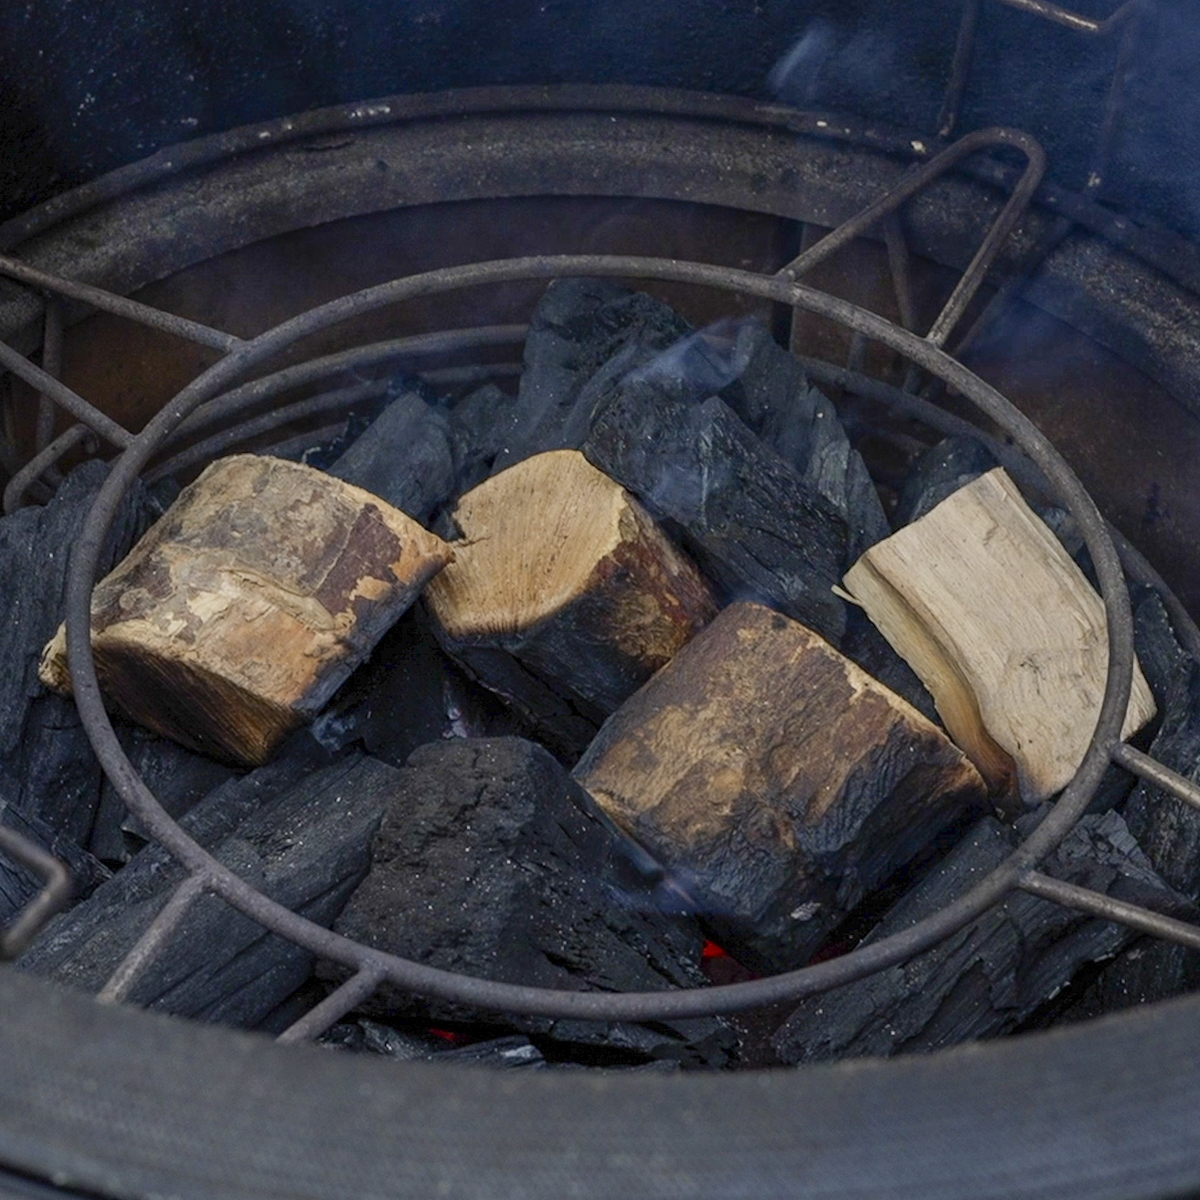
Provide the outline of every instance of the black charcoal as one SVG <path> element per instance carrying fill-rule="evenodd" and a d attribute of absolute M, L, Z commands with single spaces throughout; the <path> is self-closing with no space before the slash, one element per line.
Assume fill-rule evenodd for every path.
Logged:
<path fill-rule="evenodd" d="M 161 737 L 142 727 L 121 722 L 115 729 L 127 757 L 153 795 L 171 816 L 178 818 L 219 786 L 240 774 L 236 769 L 193 752 L 173 741 Z M 97 858 L 110 863 L 125 863 L 148 839 L 140 822 L 130 815 L 110 782 L 105 779 L 89 843 L 89 849 Z"/>
<path fill-rule="evenodd" d="M 849 562 L 850 533 L 843 518 L 823 496 L 814 491 L 778 453 L 763 444 L 723 401 L 715 397 L 698 404 L 669 398 L 647 383 L 626 386 L 598 412 L 582 451 L 593 464 L 635 494 L 657 518 L 682 531 L 683 540 L 700 565 L 732 598 L 753 599 L 769 604 L 838 644 L 846 626 L 845 604 L 833 592 Z"/>
<path fill-rule="evenodd" d="M 358 742 L 373 756 L 400 767 L 417 747 L 443 738 L 501 736 L 525 732 L 512 711 L 491 692 L 477 684 L 440 650 L 421 605 L 416 605 L 397 622 L 313 726 L 313 734 L 332 751 Z"/>
<path fill-rule="evenodd" d="M 90 460 L 72 471 L 46 508 L 26 507 L 0 520 L 0 583 L 7 617 L 0 630 L 0 765 L 18 781 L 18 791 L 11 801 L 24 813 L 45 822 L 53 831 L 86 847 L 101 791 L 102 773 L 71 700 L 47 694 L 36 676 L 43 649 L 63 618 L 66 580 L 72 547 L 94 499 L 108 472 L 105 464 Z M 138 483 L 121 502 L 100 561 L 100 575 L 108 571 L 161 511 Z"/>
<path fill-rule="evenodd" d="M 534 314 L 524 353 L 524 365 L 509 443 L 496 454 L 493 466 L 496 472 L 540 452 L 564 448 L 577 448 L 587 432 L 590 410 L 612 383 L 692 332 L 686 322 L 667 305 L 645 294 L 633 292 L 611 281 L 590 279 L 562 279 L 549 285 Z"/>
<path fill-rule="evenodd" d="M 722 396 L 758 436 L 794 466 L 809 486 L 826 498 L 843 517 L 851 534 L 849 557 L 854 560 L 871 545 L 887 536 L 890 531 L 880 498 L 861 455 L 853 449 L 832 402 L 812 385 L 796 357 L 777 344 L 762 322 L 751 319 L 739 323 L 730 359 L 737 370 L 737 381 L 723 391 Z"/>
<path fill-rule="evenodd" d="M 221 788 L 183 818 L 183 824 L 225 864 L 272 899 L 322 925 L 331 923 L 368 869 L 370 847 L 385 800 L 398 772 L 393 768 L 363 756 L 351 756 L 314 771 L 317 751 L 262 768 Z M 312 957 L 307 951 L 270 933 L 214 896 L 206 896 L 194 904 L 160 956 L 133 987 L 129 1000 L 140 1006 L 231 1025 L 254 1027 L 292 994 L 311 973 Z M 58 918 L 18 965 L 88 991 L 97 991 L 152 921 L 184 876 L 157 847 L 149 846 L 85 902 Z"/>
<path fill-rule="evenodd" d="M 1017 890 L 954 936 L 907 962 L 803 1002 L 778 1031 L 773 1042 L 781 1059 L 787 1063 L 929 1051 L 1013 1030 L 1070 981 L 1082 965 L 1110 958 L 1136 936 L 1128 930 Z M 1179 899 L 1154 872 L 1117 813 L 1083 817 L 1041 868 L 1049 875 L 1127 901 L 1161 908 L 1179 905 Z M 898 902 L 866 940 L 867 944 L 908 928 L 964 893 L 1008 856 L 1040 812 L 1023 819 L 1017 830 L 990 817 L 982 819 L 944 861 Z"/>
<path fill-rule="evenodd" d="M 943 440 L 922 455 L 912 469 L 901 490 L 893 520 L 897 528 L 918 520 L 952 494 L 978 477 L 999 465 L 997 460 L 982 442 L 969 436 L 955 436 Z"/>
<path fill-rule="evenodd" d="M 516 399 L 493 384 L 488 384 L 458 401 L 451 410 L 449 418 L 449 431 L 456 472 L 455 493 L 462 494 L 481 483 L 492 474 L 497 457 L 513 444 L 518 430 L 519 410 Z"/>
<path fill-rule="evenodd" d="M 339 932 L 378 948 L 437 967 L 525 985 L 578 990 L 644 990 L 705 985 L 699 965 L 703 940 L 695 921 L 682 913 L 666 914 L 660 872 L 613 828 L 587 795 L 542 748 L 515 738 L 450 741 L 423 747 L 412 756 L 393 794 L 373 849 L 371 871 L 334 926 Z M 733 1038 L 724 1022 L 714 1019 L 657 1023 L 653 1026 L 613 1025 L 507 1016 L 495 1017 L 511 1029 L 576 1044 L 597 1044 L 638 1055 L 720 1063 L 728 1057 Z M 417 999 L 385 985 L 362 1009 L 376 1015 L 453 1020 L 479 1019 L 477 1015 Z"/>
<path fill-rule="evenodd" d="M 427 402 L 418 390 L 410 388 L 400 392 L 369 427 L 327 470 L 329 474 L 373 493 L 420 522 L 425 522 L 455 491 L 455 469 L 449 425 L 445 412 Z"/>
<path fill-rule="evenodd" d="M 73 900 L 77 901 L 87 896 L 111 875 L 110 871 L 92 855 L 80 849 L 72 839 L 57 833 L 38 818 L 25 815 L 10 800 L 16 789 L 15 781 L 0 775 L 0 823 L 30 841 L 39 848 L 60 860 L 70 874 Z M 5 925 L 44 887 L 44 881 L 29 869 L 19 864 L 0 851 L 0 926 Z"/>

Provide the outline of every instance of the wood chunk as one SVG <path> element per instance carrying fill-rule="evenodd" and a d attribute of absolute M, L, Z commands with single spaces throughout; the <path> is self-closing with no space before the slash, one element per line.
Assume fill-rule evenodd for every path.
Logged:
<path fill-rule="evenodd" d="M 1106 959 L 1135 937 L 1132 931 L 1021 892 L 1015 892 L 957 934 L 909 961 L 803 1002 L 778 1031 L 773 1042 L 782 1061 L 793 1064 L 842 1058 L 931 1051 L 1013 1030 L 1068 983 L 1083 964 Z M 1051 876 L 1133 903 L 1169 908 L 1179 900 L 1153 872 L 1117 813 L 1084 817 L 1041 867 Z M 986 816 L 935 870 L 895 905 L 864 944 L 873 943 L 913 925 L 964 893 L 1010 854 L 1024 833 Z"/>
<path fill-rule="evenodd" d="M 763 444 L 725 403 L 715 396 L 699 404 L 673 399 L 649 382 L 630 382 L 598 413 L 582 450 L 593 464 L 634 493 L 656 517 L 677 524 L 702 568 L 734 597 L 761 599 L 836 642 L 845 630 L 845 608 L 833 591 L 846 559 L 850 536 L 844 519 L 828 501 L 808 485 L 788 462 Z"/>
<path fill-rule="evenodd" d="M 212 464 L 93 593 L 92 640 L 101 687 L 110 701 L 133 720 L 194 750 L 246 764 L 262 763 L 286 734 L 313 716 L 452 554 L 444 542 L 374 496 L 305 466 L 265 457 L 240 454 Z M 42 681 L 61 692 L 70 688 L 62 627 L 44 653 Z"/>
<path fill-rule="evenodd" d="M 612 717 L 575 769 L 576 777 L 611 817 L 661 861 L 692 901 L 718 942 L 747 967 L 767 971 L 796 967 L 808 959 L 828 933 L 862 898 L 915 856 L 942 828 L 985 799 L 983 783 L 967 759 L 933 724 L 802 625 L 757 604 L 739 603 L 729 607 Z"/>
<path fill-rule="evenodd" d="M 917 521 L 869 549 L 846 575 L 845 586 L 932 693 L 948 731 L 974 762 L 995 793 L 1004 795 L 1016 787 L 1028 805 L 1046 798 L 1066 786 L 1082 759 L 1101 706 L 1108 655 L 1103 604 L 1056 538 L 1031 510 L 1005 472 L 997 467 L 961 488 Z M 1137 665 L 1123 732 L 1128 736 L 1155 714 L 1154 700 Z"/>
<path fill-rule="evenodd" d="M 274 900 L 328 927 L 367 871 L 371 844 L 396 769 L 363 757 L 350 757 L 314 772 L 310 762 L 271 765 L 221 789 L 221 795 L 184 818 L 185 827 L 199 830 L 217 858 Z M 243 1027 L 253 1027 L 301 985 L 311 972 L 313 957 L 305 950 L 274 935 L 211 895 L 194 902 L 161 956 L 135 984 L 130 1002 L 169 1013 Z M 154 847 L 149 847 L 82 904 L 59 917 L 39 942 L 18 961 L 21 967 L 91 992 L 97 992 L 167 901 L 183 874 Z"/>
<path fill-rule="evenodd" d="M 495 476 L 463 497 L 453 513 L 464 539 L 454 544 L 455 562 L 430 583 L 426 598 L 444 648 L 522 711 L 532 712 L 536 705 L 496 671 L 495 652 L 515 656 L 527 670 L 589 719 L 608 715 L 716 613 L 715 601 L 697 569 L 678 551 L 635 500 L 573 450 L 539 454 Z"/>
<path fill-rule="evenodd" d="M 398 780 L 373 847 L 371 871 L 334 926 L 340 932 L 378 948 L 435 966 L 514 983 L 574 990 L 653 990 L 704 985 L 699 965 L 703 940 L 693 919 L 661 911 L 655 890 L 662 872 L 620 834 L 545 750 L 517 738 L 437 742 L 415 752 Z M 597 1043 L 650 1056 L 722 1062 L 730 1053 L 730 1029 L 718 1019 L 604 1027 L 593 1023 L 496 1014 L 488 1017 L 512 1028 L 581 1044 Z M 457 1020 L 479 1019 L 479 1015 L 424 1001 L 385 985 L 362 1009 L 391 1018 L 419 1014 Z"/>
<path fill-rule="evenodd" d="M 456 472 L 446 414 L 428 403 L 418 391 L 411 388 L 402 391 L 326 471 L 331 475 L 383 499 L 394 508 L 423 523 L 455 492 Z"/>

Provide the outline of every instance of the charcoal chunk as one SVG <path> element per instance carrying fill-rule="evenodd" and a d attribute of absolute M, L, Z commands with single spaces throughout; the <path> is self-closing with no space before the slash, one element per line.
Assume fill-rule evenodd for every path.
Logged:
<path fill-rule="evenodd" d="M 672 399 L 647 382 L 628 385 L 598 412 L 582 450 L 590 461 L 641 499 L 653 515 L 677 527 L 700 566 L 733 597 L 759 600 L 793 617 L 837 644 L 846 626 L 845 606 L 833 591 L 848 563 L 850 533 L 843 518 L 826 498 L 813 490 L 779 454 L 764 445 L 722 400 L 714 396 L 699 404 Z"/>
<path fill-rule="evenodd" d="M 690 333 L 688 324 L 668 306 L 645 294 L 633 292 L 609 280 L 559 279 L 548 287 L 533 316 L 524 354 L 524 364 L 510 440 L 494 457 L 493 470 L 497 472 L 539 452 L 578 447 L 586 433 L 591 409 L 613 382 Z"/>
<path fill-rule="evenodd" d="M 99 800 L 102 774 L 72 701 L 46 694 L 36 675 L 42 651 L 64 616 L 65 588 L 71 550 L 92 503 L 108 472 L 105 464 L 90 460 L 70 473 L 46 508 L 27 507 L 0 519 L 0 593 L 7 616 L 0 629 L 0 765 L 19 783 L 10 801 L 25 814 L 43 821 L 50 829 L 81 847 L 86 846 Z M 99 563 L 101 575 L 111 568 L 160 511 L 141 485 L 136 483 L 121 503 Z"/>
<path fill-rule="evenodd" d="M 902 487 L 893 520 L 897 528 L 918 520 L 952 494 L 978 477 L 1000 465 L 984 444 L 977 439 L 967 436 L 955 436 L 942 440 L 919 458 Z"/>
<path fill-rule="evenodd" d="M 122 723 L 117 728 L 118 737 L 131 763 L 151 792 L 169 814 L 177 818 L 222 784 L 242 773 L 231 767 L 193 752 L 140 726 Z M 110 863 L 125 863 L 148 839 L 141 823 L 127 812 L 124 804 L 109 781 L 105 780 L 89 843 L 89 849 L 97 858 Z"/>
<path fill-rule="evenodd" d="M 72 886 L 72 899 L 76 901 L 87 896 L 100 884 L 110 877 L 111 872 L 92 855 L 82 850 L 69 838 L 56 832 L 38 818 L 27 816 L 9 798 L 15 794 L 15 781 L 0 774 L 0 823 L 30 841 L 39 848 L 60 860 L 70 874 Z M 0 852 L 0 926 L 7 925 L 38 893 L 45 884 L 37 875 Z"/>
<path fill-rule="evenodd" d="M 545 750 L 517 738 L 448 741 L 423 747 L 411 757 L 394 790 L 372 852 L 372 869 L 334 926 L 339 932 L 378 948 L 438 967 L 515 983 L 573 990 L 650 990 L 704 985 L 699 965 L 703 941 L 695 922 L 682 914 L 668 915 L 655 889 L 661 877 L 643 853 L 624 839 Z M 640 1055 L 721 1062 L 729 1055 L 732 1036 L 725 1023 L 713 1019 L 634 1026 L 503 1016 L 506 1027 L 570 1043 L 597 1043 Z M 418 1000 L 385 985 L 362 1009 L 388 1017 L 431 1016 L 460 1020 L 479 1017 Z"/>
<path fill-rule="evenodd" d="M 1147 782 L 1139 782 L 1125 807 L 1125 815 L 1131 831 L 1155 868 L 1171 886 L 1193 902 L 1200 898 L 1200 811 Z M 1193 782 L 1200 781 L 1200 664 L 1192 662 L 1179 675 L 1166 704 L 1163 723 L 1149 750 L 1151 756 Z"/>
<path fill-rule="evenodd" d="M 329 925 L 368 870 L 370 845 L 397 771 L 365 756 L 350 756 L 313 772 L 314 757 L 300 756 L 283 764 L 273 764 L 222 787 L 182 820 L 217 858 L 271 898 L 320 924 Z M 207 895 L 193 905 L 159 957 L 134 986 L 129 999 L 140 1006 L 236 1026 L 253 1027 L 297 989 L 311 973 L 311 954 L 270 933 L 217 898 Z M 151 922 L 181 880 L 182 872 L 156 847 L 149 847 L 80 906 L 59 917 L 39 942 L 18 961 L 22 967 L 89 991 L 97 991 Z"/>
<path fill-rule="evenodd" d="M 456 473 L 455 493 L 461 494 L 476 486 L 491 475 L 497 458 L 512 445 L 518 431 L 520 410 L 516 399 L 494 384 L 488 384 L 459 400 L 450 411 L 449 432 Z"/>
<path fill-rule="evenodd" d="M 796 357 L 778 344 L 760 321 L 750 319 L 738 324 L 730 359 L 738 381 L 721 393 L 733 409 L 762 440 L 794 466 L 808 486 L 827 499 L 842 516 L 851 534 L 848 556 L 855 559 L 868 547 L 891 533 L 880 498 L 861 455 L 853 449 L 832 402 L 812 385 Z"/>
<path fill-rule="evenodd" d="M 912 960 L 801 1003 L 776 1034 L 773 1042 L 781 1060 L 791 1063 L 933 1050 L 1012 1030 L 1067 983 L 1083 964 L 1109 958 L 1135 937 L 1130 930 L 1015 891 L 965 929 Z M 1043 865 L 1047 874 L 1131 902 L 1171 908 L 1180 900 L 1154 872 L 1117 813 L 1084 817 Z M 866 941 L 873 942 L 912 926 L 976 884 L 1014 849 L 1031 818 L 1022 819 L 1019 830 L 988 817 L 982 819 L 944 861 L 897 903 Z"/>
<path fill-rule="evenodd" d="M 419 391 L 407 388 L 394 398 L 362 435 L 326 470 L 329 474 L 373 493 L 420 522 L 424 522 L 454 493 L 456 474 L 448 419 L 443 411 L 427 402 Z"/>
<path fill-rule="evenodd" d="M 401 767 L 413 751 L 426 743 L 452 737 L 503 736 L 525 732 L 513 712 L 491 692 L 472 681 L 441 651 L 420 605 L 414 607 L 385 635 L 368 660 L 348 682 L 328 709 L 314 722 L 313 733 L 332 751 L 359 742 L 372 756 Z"/>

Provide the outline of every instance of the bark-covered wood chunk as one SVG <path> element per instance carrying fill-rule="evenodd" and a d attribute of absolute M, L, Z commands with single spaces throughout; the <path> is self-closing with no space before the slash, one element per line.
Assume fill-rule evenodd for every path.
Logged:
<path fill-rule="evenodd" d="M 692 901 L 721 946 L 750 968 L 778 971 L 805 963 L 827 934 L 863 897 L 916 855 L 938 831 L 984 800 L 984 784 L 968 760 L 933 724 L 802 625 L 757 604 L 738 603 L 726 609 L 608 721 L 574 773 L 610 816 L 661 861 Z"/>
<path fill-rule="evenodd" d="M 1132 931 L 1016 890 L 963 930 L 911 960 L 803 1002 L 776 1034 L 774 1043 L 781 1060 L 790 1063 L 935 1050 L 1014 1029 L 1068 983 L 1082 965 L 1109 957 L 1135 937 Z M 1161 908 L 1177 903 L 1177 898 L 1153 872 L 1117 813 L 1084 817 L 1041 868 L 1054 877 L 1130 902 Z M 935 870 L 895 905 L 864 944 L 876 942 L 934 913 L 973 886 L 1010 854 L 1021 838 L 1017 829 L 985 816 Z"/>
<path fill-rule="evenodd" d="M 806 483 L 791 464 L 761 442 L 724 402 L 715 396 L 698 404 L 674 399 L 649 381 L 629 381 L 597 414 L 582 450 L 593 464 L 634 493 L 656 517 L 675 523 L 703 569 L 734 597 L 759 599 L 798 619 L 836 643 L 845 629 L 845 606 L 833 591 L 847 558 L 850 534 L 845 521 L 830 502 Z"/>
<path fill-rule="evenodd" d="M 447 414 L 428 403 L 418 391 L 409 387 L 396 396 L 370 425 L 326 471 L 333 476 L 381 498 L 416 521 L 424 523 L 455 491 L 456 471 Z"/>
<path fill-rule="evenodd" d="M 643 852 L 628 843 L 544 749 L 516 738 L 445 741 L 418 749 L 396 783 L 373 848 L 371 871 L 336 923 L 336 930 L 372 946 L 438 967 L 510 982 L 572 990 L 647 990 L 704 985 L 699 965 L 703 941 L 694 920 L 659 911 L 656 873 Z M 729 1051 L 730 1032 L 721 1020 L 702 1020 L 614 1026 L 496 1014 L 503 1025 L 569 1042 L 598 1043 L 655 1057 L 682 1057 L 721 1061 Z M 421 1001 L 385 985 L 363 1008 L 390 1016 L 446 1012 L 446 1006 Z M 450 1011 L 458 1020 L 479 1016 Z"/>
<path fill-rule="evenodd" d="M 525 714 L 537 714 L 538 702 L 512 687 L 513 674 L 497 675 L 492 667 L 504 666 L 496 651 L 516 657 L 525 669 L 587 718 L 602 719 L 670 658 L 717 610 L 710 590 L 698 571 L 626 491 L 589 464 L 578 451 L 563 450 L 535 456 L 489 479 L 462 498 L 453 513 L 464 538 L 452 544 L 456 561 L 430 583 L 426 598 L 444 648 Z"/>
<path fill-rule="evenodd" d="M 402 513 L 365 492 L 312 469 L 277 459 L 242 454 L 215 462 L 192 484 L 119 566 L 96 587 L 92 603 L 92 641 L 101 688 L 112 703 L 130 718 L 194 750 L 248 764 L 262 763 L 286 734 L 313 716 L 452 555 L 446 544 Z M 41 678 L 61 692 L 70 688 L 62 628 L 42 658 Z"/>
<path fill-rule="evenodd" d="M 954 492 L 921 518 L 869 549 L 845 576 L 846 587 L 931 692 L 948 731 L 971 758 L 998 796 L 1017 788 L 1027 804 L 1038 802 L 1064 787 L 1080 764 L 1100 711 L 1108 659 L 1106 623 L 1102 602 L 1057 539 L 1031 510 L 1003 469 L 994 469 Z M 1155 715 L 1154 699 L 1137 667 L 1123 731 L 1127 736 Z"/>
<path fill-rule="evenodd" d="M 273 899 L 324 926 L 331 923 L 368 869 L 371 841 L 397 770 L 359 755 L 313 771 L 311 763 L 273 764 L 227 786 L 183 821 L 222 862 Z M 134 1004 L 180 1015 L 251 1028 L 300 986 L 312 971 L 311 953 L 273 934 L 213 896 L 197 899 L 157 960 L 136 983 L 128 999 Z M 149 847 L 75 909 L 63 914 L 19 961 L 21 967 L 89 991 L 98 991 L 152 921 L 183 876 L 155 847 Z"/>

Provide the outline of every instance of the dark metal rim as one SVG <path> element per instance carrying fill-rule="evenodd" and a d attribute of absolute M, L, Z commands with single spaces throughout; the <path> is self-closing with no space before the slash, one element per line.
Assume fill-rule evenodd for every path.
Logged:
<path fill-rule="evenodd" d="M 997 391 L 931 343 L 845 301 L 788 280 L 703 264 L 631 257 L 551 256 L 467 265 L 404 278 L 364 290 L 306 312 L 241 345 L 183 389 L 130 443 L 116 462 L 88 516 L 72 560 L 67 593 L 68 650 L 80 716 L 103 767 L 127 805 L 144 821 L 149 831 L 192 873 L 187 895 L 176 894 L 180 912 L 194 895 L 210 890 L 269 929 L 357 973 L 328 1003 L 345 1011 L 385 980 L 408 990 L 486 1010 L 601 1020 L 651 1020 L 708 1015 L 801 998 L 898 963 L 954 933 L 1015 887 L 1048 894 L 1054 884 L 1033 870 L 1083 812 L 1117 746 L 1132 679 L 1133 647 L 1130 605 L 1117 553 L 1092 500 L 1045 436 Z M 611 994 L 581 993 L 510 985 L 442 971 L 364 947 L 304 919 L 262 895 L 210 856 L 165 813 L 136 773 L 117 740 L 101 700 L 89 638 L 90 598 L 102 545 L 120 501 L 144 465 L 188 414 L 236 381 L 246 371 L 314 331 L 388 304 L 480 284 L 581 275 L 608 276 L 694 284 L 733 291 L 797 307 L 836 321 L 903 354 L 959 392 L 1006 431 L 1029 454 L 1078 523 L 1096 567 L 1108 622 L 1108 675 L 1098 723 L 1078 773 L 1042 823 L 1005 862 L 958 900 L 906 931 L 833 960 L 763 980 L 691 991 Z M 110 981 L 110 999 L 120 995 L 119 980 Z M 172 921 L 159 928 L 168 937 Z"/>
<path fill-rule="evenodd" d="M 918 162 L 929 161 L 943 146 L 923 131 L 907 130 L 841 112 L 810 111 L 723 94 L 637 85 L 558 84 L 541 86 L 460 88 L 429 94 L 387 96 L 345 105 L 331 106 L 204 136 L 163 149 L 41 203 L 0 225 L 0 251 L 7 251 L 118 197 L 220 161 L 314 138 L 415 121 L 448 120 L 492 112 L 625 111 L 708 118 L 782 130 L 804 136 L 841 142 Z M 1048 181 L 1039 186 L 1033 202 L 1099 235 L 1184 286 L 1200 292 L 1200 252 L 1183 238 L 1107 208 L 1087 193 L 1077 193 Z M 970 165 L 967 169 L 983 182 L 1010 188 L 1016 177 L 1014 170 L 995 161 Z"/>

